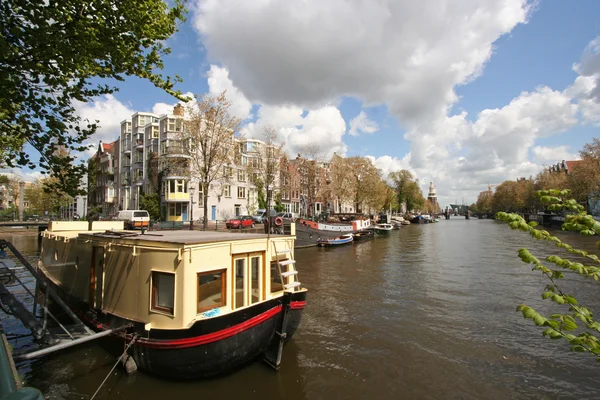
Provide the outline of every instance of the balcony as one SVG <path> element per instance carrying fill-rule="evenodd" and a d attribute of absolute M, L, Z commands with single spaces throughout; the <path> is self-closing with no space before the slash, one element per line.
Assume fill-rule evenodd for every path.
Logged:
<path fill-rule="evenodd" d="M 186 154 L 186 152 L 183 146 L 166 146 L 163 150 L 161 155 L 167 157 L 179 157 L 190 158 L 190 156 Z"/>
<path fill-rule="evenodd" d="M 131 183 L 130 179 L 128 178 L 130 177 L 123 177 L 121 180 L 121 185 L 124 186 L 129 186 Z"/>
<path fill-rule="evenodd" d="M 190 194 L 188 193 L 169 193 L 165 195 L 163 195 L 163 200 L 166 202 L 189 202 L 190 200 Z"/>
<path fill-rule="evenodd" d="M 135 148 L 139 150 L 143 150 L 144 144 L 144 140 L 142 139 L 138 139 L 133 143 L 135 144 Z"/>
<path fill-rule="evenodd" d="M 103 167 L 102 169 L 102 173 L 105 174 L 110 175 L 114 175 L 114 168 L 111 166 L 107 167 Z"/>
<path fill-rule="evenodd" d="M 142 174 L 141 174 L 134 177 L 134 184 L 137 185 L 142 185 L 143 183 L 144 178 Z"/>

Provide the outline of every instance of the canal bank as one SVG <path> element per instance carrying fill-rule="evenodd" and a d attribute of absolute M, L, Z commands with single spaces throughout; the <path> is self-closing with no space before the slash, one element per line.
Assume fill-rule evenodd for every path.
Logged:
<path fill-rule="evenodd" d="M 437 224 L 411 225 L 368 242 L 332 249 L 313 248 L 297 250 L 296 257 L 304 283 L 311 291 L 303 322 L 292 342 L 287 346 L 279 373 L 274 373 L 260 361 L 222 378 L 193 382 L 177 382 L 161 380 L 142 373 L 129 377 L 120 372 L 110 377 L 97 398 L 160 399 L 167 397 L 204 396 L 217 399 L 249 398 L 254 399 L 362 399 L 372 397 L 383 399 L 531 399 L 591 399 L 600 397 L 596 376 L 598 365 L 592 357 L 570 352 L 564 343 L 542 338 L 540 330 L 515 311 L 516 304 L 526 302 L 542 311 L 547 304 L 539 298 L 546 281 L 515 257 L 517 249 L 525 245 L 549 254 L 553 249 L 495 221 L 451 219 Z M 42 389 L 48 398 L 80 399 L 90 397 L 114 363 L 114 357 L 98 342 L 40 360 L 17 365 L 27 384 Z M 578 286 L 578 298 L 592 305 L 600 302 L 597 283 L 587 281 Z M 34 260 L 38 249 L 35 236 L 13 236 L 16 246 Z M 593 251 L 595 239 L 559 232 Z M 11 340 L 14 346 L 32 346 L 27 337 Z"/>

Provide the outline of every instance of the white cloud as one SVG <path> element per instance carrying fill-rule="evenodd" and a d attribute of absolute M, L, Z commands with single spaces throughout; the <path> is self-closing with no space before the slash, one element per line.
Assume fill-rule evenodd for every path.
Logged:
<path fill-rule="evenodd" d="M 155 104 L 152 108 L 151 112 L 159 116 L 166 114 L 172 114 L 174 107 L 179 103 L 183 103 L 179 101 L 175 102 L 171 104 L 165 103 L 160 102 Z M 193 93 L 191 92 L 187 92 L 182 95 L 192 100 L 193 101 L 195 97 Z"/>
<path fill-rule="evenodd" d="M 271 105 L 292 104 L 304 107 L 319 107 L 343 95 L 358 97 L 367 104 L 386 104 L 402 123 L 425 120 L 444 114 L 450 105 L 457 100 L 454 87 L 468 82 L 479 74 L 492 53 L 492 43 L 517 25 L 526 21 L 529 7 L 526 0 L 479 1 L 426 0 L 417 2 L 389 0 L 370 2 L 355 0 L 306 0 L 298 3 L 281 0 L 196 0 L 193 19 L 209 57 L 220 62 L 228 68 L 230 78 L 241 91 L 253 101 Z"/>
<path fill-rule="evenodd" d="M 230 111 L 232 115 L 243 120 L 251 117 L 252 103 L 246 98 L 244 94 L 235 87 L 229 77 L 229 71 L 225 68 L 214 65 L 211 65 L 208 75 L 209 94 L 214 96 L 226 91 L 226 97 L 232 104 Z"/>
<path fill-rule="evenodd" d="M 564 145 L 552 147 L 542 146 L 537 146 L 533 147 L 532 151 L 536 161 L 542 164 L 554 164 L 563 160 L 571 160 L 578 159 L 578 156 L 569 151 L 568 146 Z"/>
<path fill-rule="evenodd" d="M 265 126 L 272 126 L 278 134 L 277 141 L 285 143 L 285 149 L 288 154 L 295 155 L 302 152 L 307 145 L 315 145 L 321 150 L 321 157 L 328 158 L 335 152 L 343 156 L 346 152 L 346 147 L 342 140 L 342 138 L 346 131 L 346 124 L 338 108 L 330 105 L 310 110 L 306 110 L 300 107 L 268 106 L 262 105 L 258 111 L 258 117 L 256 121 L 245 125 L 240 132 L 248 137 L 262 139 Z"/>
<path fill-rule="evenodd" d="M 350 121 L 350 125 L 349 134 L 352 136 L 357 136 L 362 133 L 367 134 L 372 134 L 379 129 L 378 124 L 374 121 L 370 120 L 364 111 L 361 111 L 357 116 Z"/>
<path fill-rule="evenodd" d="M 411 173 L 415 173 L 414 172 L 410 165 L 410 152 L 400 159 L 393 157 L 387 155 L 376 158 L 372 156 L 365 156 L 372 161 L 376 168 L 381 169 L 384 179 L 392 172 L 399 171 L 403 169 L 411 171 Z"/>
<path fill-rule="evenodd" d="M 120 123 L 131 116 L 135 112 L 126 105 L 116 99 L 113 95 L 109 94 L 104 96 L 93 102 L 85 103 L 75 101 L 74 106 L 78 115 L 84 120 L 88 119 L 91 123 L 98 119 L 98 128 L 91 141 L 92 143 L 96 143 L 101 140 L 105 142 L 112 142 L 120 135 Z"/>
<path fill-rule="evenodd" d="M 591 97 L 600 102 L 600 37 L 597 37 L 588 44 L 582 55 L 581 63 L 575 69 L 583 76 L 588 77 L 592 77 L 594 81 L 594 86 L 589 93 Z"/>

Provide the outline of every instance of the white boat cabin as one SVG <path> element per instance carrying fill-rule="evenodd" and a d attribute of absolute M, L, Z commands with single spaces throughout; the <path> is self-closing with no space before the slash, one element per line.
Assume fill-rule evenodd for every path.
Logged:
<path fill-rule="evenodd" d="M 115 221 L 94 222 L 90 231 L 87 222 L 53 222 L 43 234 L 41 258 L 38 265 L 45 275 L 62 289 L 63 293 L 102 312 L 145 324 L 146 329 L 183 329 L 189 327 L 197 320 L 215 317 L 254 305 L 283 295 L 283 291 L 303 291 L 298 281 L 293 258 L 295 231 L 293 223 L 291 235 L 273 235 L 245 233 L 186 231 L 153 231 L 143 233 L 123 230 L 123 223 Z"/>

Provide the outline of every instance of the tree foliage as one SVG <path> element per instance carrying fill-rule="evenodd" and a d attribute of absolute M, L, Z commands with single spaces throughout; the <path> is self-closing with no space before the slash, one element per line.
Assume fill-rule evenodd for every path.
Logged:
<path fill-rule="evenodd" d="M 234 136 L 240 125 L 240 119 L 230 114 L 231 103 L 226 97 L 226 91 L 216 96 L 206 95 L 202 97 L 197 97 L 195 102 L 186 108 L 186 117 L 183 131 L 179 134 L 177 139 L 183 153 L 187 155 L 189 168 L 185 172 L 190 180 L 197 180 L 201 192 L 204 193 L 203 199 L 204 217 L 202 222 L 206 231 L 208 220 L 208 200 L 211 184 L 229 182 L 231 175 L 230 167 L 234 165 L 236 150 L 237 152 Z"/>
<path fill-rule="evenodd" d="M 516 308 L 525 318 L 533 320 L 536 325 L 544 328 L 542 334 L 552 339 L 563 339 L 568 341 L 572 351 L 592 353 L 600 362 L 600 322 L 596 320 L 592 311 L 577 300 L 574 293 L 568 293 L 561 286 L 560 282 L 567 274 L 574 280 L 577 276 L 596 280 L 600 280 L 600 260 L 597 255 L 575 248 L 544 230 L 537 230 L 535 222 L 526 223 L 518 214 L 499 212 L 496 218 L 509 223 L 510 229 L 516 229 L 529 233 L 533 238 L 551 243 L 567 254 L 562 256 L 552 255 L 541 260 L 524 247 L 519 250 L 518 255 L 523 262 L 533 265 L 533 270 L 541 272 L 548 280 L 548 284 L 541 295 L 542 299 L 553 301 L 561 311 L 546 317 L 523 303 Z M 600 234 L 600 222 L 595 221 L 571 195 L 571 190 L 544 190 L 537 192 L 537 197 L 553 211 L 567 210 L 571 212 L 567 217 L 561 229 L 565 230 L 576 231 L 584 235 Z"/>
<path fill-rule="evenodd" d="M 160 213 L 160 200 L 159 196 L 157 192 L 144 193 L 140 198 L 140 209 L 148 211 L 151 220 L 159 220 L 161 216 Z"/>
<path fill-rule="evenodd" d="M 253 146 L 246 151 L 247 157 L 247 164 L 246 166 L 249 182 L 255 186 L 257 190 L 257 199 L 259 204 L 259 208 L 266 208 L 269 215 L 270 210 L 266 203 L 265 190 L 271 187 L 272 193 L 280 194 L 280 191 L 284 189 L 281 184 L 280 173 L 280 160 L 284 153 L 283 148 L 286 143 L 277 141 L 278 137 L 276 130 L 271 126 L 265 126 L 263 134 L 263 143 Z"/>
<path fill-rule="evenodd" d="M 179 21 L 183 21 L 185 10 L 182 2 L 175 0 L 171 9 L 163 0 L 122 0 L 118 2 L 97 0 L 85 1 L 3 0 L 0 4 L 0 105 L 0 161 L 10 167 L 25 166 L 32 168 L 39 166 L 54 175 L 60 172 L 67 172 L 55 183 L 71 195 L 80 193 L 80 181 L 86 169 L 84 165 L 74 165 L 75 158 L 70 151 L 85 151 L 84 143 L 96 130 L 98 121 L 82 121 L 76 112 L 75 102 L 87 102 L 98 96 L 112 94 L 118 89 L 114 86 L 103 84 L 101 80 L 123 81 L 126 76 L 136 76 L 150 81 L 156 86 L 177 97 L 182 98 L 173 88 L 179 78 L 166 78 L 155 72 L 163 67 L 162 56 L 170 52 L 164 43 L 176 31 Z M 40 153 L 39 165 L 23 147 L 27 143 Z M 55 152 L 60 146 L 68 149 L 66 157 Z"/>
<path fill-rule="evenodd" d="M 407 211 L 420 210 L 425 206 L 425 199 L 418 184 L 410 171 L 406 170 L 401 170 L 399 171 L 395 171 L 389 174 L 388 178 L 392 181 L 396 192 L 398 204 L 406 204 Z"/>

